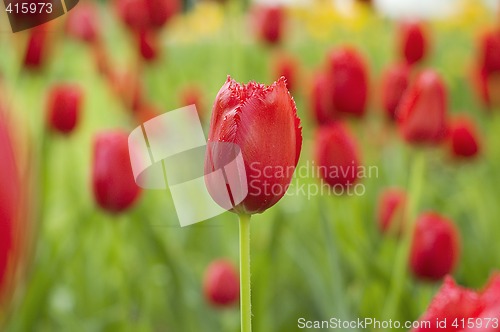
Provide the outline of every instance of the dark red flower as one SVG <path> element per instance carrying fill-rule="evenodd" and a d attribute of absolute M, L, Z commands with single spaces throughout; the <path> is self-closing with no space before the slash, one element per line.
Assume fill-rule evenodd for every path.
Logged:
<path fill-rule="evenodd" d="M 212 305 L 218 307 L 225 307 L 234 305 L 238 302 L 240 289 L 239 284 L 239 278 L 238 273 L 230 261 L 223 260 L 218 260 L 211 263 L 205 272 L 204 281 L 204 292 L 206 300 Z"/>
<path fill-rule="evenodd" d="M 378 223 L 380 230 L 385 233 L 393 229 L 396 234 L 401 234 L 404 226 L 404 216 L 406 205 L 406 193 L 404 190 L 397 188 L 389 188 L 382 192 L 379 199 L 378 218 Z"/>
<path fill-rule="evenodd" d="M 353 115 L 359 117 L 363 116 L 366 110 L 368 95 L 368 72 L 366 64 L 360 54 L 353 48 L 347 47 L 335 50 L 328 55 L 328 75 L 330 75 L 332 93 L 331 94 L 333 106 L 337 112 Z"/>
<path fill-rule="evenodd" d="M 396 64 L 391 66 L 384 72 L 381 85 L 382 93 L 382 106 L 387 115 L 390 120 L 396 120 L 396 111 L 399 104 L 404 93 L 408 87 L 410 79 L 410 71 L 408 66 L 404 64 Z"/>
<path fill-rule="evenodd" d="M 313 113 L 313 117 L 319 125 L 322 125 L 333 122 L 334 120 L 338 118 L 338 114 L 335 113 L 335 109 L 333 107 L 330 88 L 331 84 L 329 76 L 322 73 L 317 73 L 313 78 L 311 95 L 310 98 L 311 109 Z"/>
<path fill-rule="evenodd" d="M 92 176 L 94 197 L 96 201 L 103 209 L 113 213 L 121 212 L 132 206 L 132 205 L 138 198 L 141 191 L 135 182 L 132 171 L 131 164 L 129 157 L 128 136 L 126 132 L 120 130 L 102 132 L 96 135 L 94 142 L 93 161 L 93 172 Z"/>
<path fill-rule="evenodd" d="M 262 41 L 269 44 L 276 44 L 280 43 L 283 37 L 286 15 L 285 9 L 280 6 L 256 6 L 253 11 L 255 28 L 257 33 L 257 37 Z"/>
<path fill-rule="evenodd" d="M 400 40 L 400 50 L 402 57 L 406 60 L 407 64 L 411 65 L 418 62 L 424 58 L 426 54 L 428 46 L 427 38 L 425 32 L 424 28 L 420 22 L 404 22 L 399 26 Z"/>
<path fill-rule="evenodd" d="M 60 133 L 67 134 L 73 131 L 78 122 L 83 97 L 82 94 L 82 90 L 79 86 L 72 84 L 58 84 L 60 85 L 53 86 L 49 92 L 47 114 L 47 119 L 49 128 Z"/>
<path fill-rule="evenodd" d="M 8 290 L 7 285 L 13 272 L 15 253 L 15 232 L 16 226 L 20 228 L 19 221 L 21 216 L 20 211 L 20 185 L 20 176 L 13 143 L 10 127 L 6 120 L 4 111 L 0 108 L 0 159 L 2 164 L 0 175 L 0 305 Z M 21 230 L 26 232 L 26 228 Z"/>
<path fill-rule="evenodd" d="M 289 185 L 299 158 L 302 142 L 301 128 L 294 101 L 287 90 L 284 77 L 269 86 L 252 82 L 245 85 L 236 82 L 229 78 L 218 93 L 214 104 L 210 126 L 205 164 L 205 175 L 224 168 L 230 160 L 229 152 L 224 148 L 229 145 L 237 146 L 241 150 L 247 179 L 240 179 L 241 175 L 232 175 L 239 179 L 242 187 L 246 186 L 248 190 L 248 195 L 232 209 L 237 213 L 245 213 L 249 214 L 260 213 L 277 203 L 285 193 Z M 232 208 L 218 199 L 221 190 L 225 190 L 226 184 L 215 181 L 206 176 L 205 180 L 209 191 L 215 201 L 225 208 Z M 231 192 L 235 184 L 231 184 Z M 233 197 L 236 193 L 230 192 Z"/>
<path fill-rule="evenodd" d="M 69 12 L 65 27 L 66 33 L 70 36 L 82 41 L 92 44 L 97 42 L 100 37 L 100 30 L 97 9 L 92 3 L 81 3 Z"/>
<path fill-rule="evenodd" d="M 412 243 L 411 252 L 410 266 L 413 273 L 416 277 L 429 280 L 439 280 L 452 271 L 458 259 L 460 248 L 458 231 L 453 223 L 449 220 L 435 213 L 424 213 L 417 219 Z"/>
<path fill-rule="evenodd" d="M 479 95 L 485 106 L 489 108 L 491 107 L 500 105 L 500 97 L 498 97 L 500 90 L 500 31 L 496 30 L 490 30 L 481 37 L 479 43 L 479 49 L 478 62 L 475 67 L 474 79 Z"/>
<path fill-rule="evenodd" d="M 136 32 L 152 29 L 154 30 L 162 28 L 173 16 L 179 12 L 181 8 L 181 4 L 179 0 L 115 0 L 116 8 L 119 16 L 128 28 Z"/>
<path fill-rule="evenodd" d="M 316 136 L 315 148 L 316 152 L 315 154 L 319 173 L 324 181 L 333 187 L 339 186 L 345 188 L 357 182 L 359 175 L 358 169 L 360 164 L 360 159 L 357 144 L 354 138 L 343 124 L 339 122 L 336 122 L 320 127 Z"/>
<path fill-rule="evenodd" d="M 155 32 L 151 30 L 141 30 L 137 35 L 137 40 L 138 44 L 139 52 L 142 58 L 147 61 L 151 61 L 155 60 L 158 56 L 159 50 L 158 44 L 157 37 Z"/>
<path fill-rule="evenodd" d="M 34 28 L 29 30 L 29 35 L 27 41 L 24 58 L 24 67 L 28 69 L 36 69 L 40 68 L 44 65 L 46 58 L 47 46 L 48 38 L 46 28 L 41 26 L 38 26 Z"/>
<path fill-rule="evenodd" d="M 471 119 L 465 116 L 461 116 L 456 118 L 451 122 L 450 129 L 450 135 L 451 151 L 454 157 L 463 157 L 467 158 L 476 156 L 478 153 L 480 148 L 479 141 L 479 136 L 474 124 Z"/>
<path fill-rule="evenodd" d="M 408 142 L 417 144 L 422 143 L 435 144 L 441 142 L 446 138 L 448 131 L 447 114 L 448 110 L 446 86 L 438 73 L 433 70 L 425 70 L 416 77 L 415 81 L 405 92 L 397 109 L 398 125 L 403 138 Z"/>
<path fill-rule="evenodd" d="M 274 77 L 278 78 L 283 76 L 286 80 L 287 87 L 290 91 L 294 91 L 297 87 L 299 80 L 299 61 L 295 58 L 289 55 L 281 55 L 274 60 L 273 67 Z"/>

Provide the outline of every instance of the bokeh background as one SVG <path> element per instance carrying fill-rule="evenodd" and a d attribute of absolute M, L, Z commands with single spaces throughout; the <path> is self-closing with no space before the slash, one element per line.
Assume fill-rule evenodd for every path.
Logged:
<path fill-rule="evenodd" d="M 119 128 L 128 132 L 147 119 L 195 101 L 207 133 L 213 101 L 228 74 L 238 82 L 258 81 L 268 85 L 279 78 L 278 65 L 285 58 L 293 58 L 296 75 L 292 92 L 303 127 L 304 144 L 299 166 L 314 160 L 314 136 L 317 126 L 311 106 L 311 84 L 315 73 L 322 70 L 328 51 L 347 44 L 356 48 L 366 61 L 370 83 L 369 103 L 365 117 L 345 119 L 359 144 L 363 164 L 378 166 L 378 177 L 362 180 L 367 192 L 361 196 L 319 196 L 288 195 L 265 213 L 252 218 L 252 280 L 253 323 L 255 331 L 296 331 L 299 317 L 311 320 L 366 317 L 399 320 L 417 320 L 442 283 L 419 280 L 408 271 L 408 261 L 400 254 L 407 244 L 398 237 L 382 233 L 377 225 L 378 197 L 384 188 L 395 186 L 408 189 L 415 154 L 424 152 L 426 170 L 416 211 L 434 210 L 454 221 L 460 233 L 461 253 L 453 275 L 460 285 L 480 289 L 494 270 L 500 268 L 499 207 L 500 119 L 494 107 L 485 107 L 474 86 L 473 71 L 479 57 L 479 35 L 499 25 L 495 4 L 471 0 L 438 2 L 434 1 L 283 1 L 285 25 L 280 43 L 268 43 L 259 38 L 254 16 L 258 4 L 234 1 L 187 1 L 151 38 L 155 55 L 150 60 L 134 33 L 125 25 L 115 2 L 81 1 L 78 6 L 90 5 L 99 42 L 86 41 L 67 31 L 71 12 L 43 27 L 42 58 L 37 65 L 26 65 L 26 51 L 34 29 L 12 34 L 5 19 L 0 34 L 0 102 L 11 134 L 23 191 L 22 218 L 15 240 L 17 253 L 11 257 L 0 313 L 1 331 L 239 331 L 238 304 L 225 308 L 214 307 L 203 294 L 203 276 L 209 263 L 222 257 L 238 265 L 238 218 L 230 212 L 198 224 L 180 228 L 169 191 L 143 190 L 135 204 L 121 214 L 109 213 L 95 203 L 92 187 L 92 150 L 96 132 Z M 449 113 L 465 113 L 476 122 L 481 142 L 481 154 L 472 160 L 455 161 L 445 145 L 420 150 L 405 143 L 385 116 L 380 103 L 382 70 L 401 58 L 397 42 L 400 22 L 409 18 L 423 20 L 430 46 L 426 57 L 416 68 L 433 68 L 441 74 L 449 90 Z M 62 82 L 74 83 L 82 89 L 82 105 L 77 126 L 68 136 L 51 130 L 47 120 L 48 94 L 53 86 Z M 316 184 L 316 178 L 295 178 L 293 183 Z M 258 6 L 271 5 L 266 0 Z"/>

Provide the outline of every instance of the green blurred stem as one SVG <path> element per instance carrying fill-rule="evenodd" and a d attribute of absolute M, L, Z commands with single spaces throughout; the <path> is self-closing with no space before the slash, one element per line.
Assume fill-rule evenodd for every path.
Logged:
<path fill-rule="evenodd" d="M 240 296 L 241 328 L 241 332 L 251 332 L 251 289 L 250 266 L 250 215 L 240 214 L 239 217 L 239 229 L 240 251 Z"/>
<path fill-rule="evenodd" d="M 405 214 L 405 223 L 406 225 L 403 237 L 396 256 L 395 261 L 390 290 L 385 307 L 384 313 L 387 319 L 397 319 L 395 316 L 400 305 L 405 283 L 408 277 L 408 264 L 410 257 L 410 253 L 411 245 L 419 203 L 425 179 L 425 151 L 419 150 L 415 156 L 413 162 L 409 180 L 409 199 Z"/>

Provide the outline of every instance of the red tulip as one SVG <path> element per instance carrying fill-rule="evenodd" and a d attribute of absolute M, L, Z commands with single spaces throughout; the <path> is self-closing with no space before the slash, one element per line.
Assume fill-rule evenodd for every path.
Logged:
<path fill-rule="evenodd" d="M 399 31 L 400 35 L 400 50 L 401 54 L 408 64 L 411 65 L 418 62 L 423 59 L 427 51 L 428 44 L 424 28 L 420 22 L 405 22 L 400 25 Z"/>
<path fill-rule="evenodd" d="M 431 326 L 427 328 L 422 327 L 414 329 L 410 332 L 435 331 L 490 332 L 499 331 L 500 328 L 494 320 L 500 320 L 500 299 L 499 295 L 500 289 L 500 274 L 493 275 L 489 282 L 483 291 L 478 292 L 458 286 L 450 276 L 446 277 L 443 285 L 432 301 L 427 310 L 421 318 L 420 321 L 430 322 Z M 437 325 L 438 320 L 441 322 L 446 319 L 446 327 Z"/>
<path fill-rule="evenodd" d="M 82 100 L 82 91 L 79 86 L 68 84 L 60 84 L 60 85 L 53 86 L 49 92 L 48 105 L 48 126 L 54 131 L 67 134 L 73 131 L 78 122 Z"/>
<path fill-rule="evenodd" d="M 204 293 L 207 300 L 210 304 L 217 307 L 221 307 L 234 305 L 238 303 L 240 290 L 239 283 L 239 278 L 238 273 L 230 261 L 223 260 L 218 260 L 211 263 L 205 272 L 204 283 Z"/>
<path fill-rule="evenodd" d="M 500 97 L 497 96 L 500 91 L 500 31 L 494 30 L 488 32 L 481 37 L 479 47 L 479 53 L 477 66 L 475 70 L 475 82 L 480 96 L 485 106 L 489 108 L 491 107 L 500 105 Z"/>
<path fill-rule="evenodd" d="M 25 51 L 24 60 L 24 67 L 28 69 L 37 69 L 43 66 L 45 62 L 46 55 L 47 33 L 44 27 L 38 26 L 34 28 L 29 30 L 29 34 Z"/>
<path fill-rule="evenodd" d="M 278 6 L 259 6 L 254 9 L 254 22 L 257 33 L 258 38 L 262 41 L 269 44 L 276 44 L 280 43 L 283 37 L 285 21 L 286 17 L 285 8 Z"/>
<path fill-rule="evenodd" d="M 139 52 L 143 59 L 147 61 L 151 61 L 155 60 L 158 56 L 159 50 L 156 34 L 150 30 L 142 30 L 138 33 L 137 37 L 138 41 Z"/>
<path fill-rule="evenodd" d="M 446 138 L 448 129 L 447 118 L 447 111 L 448 107 L 447 100 L 447 93 L 445 85 L 439 74 L 432 70 L 426 70 L 418 75 L 413 85 L 410 86 L 404 94 L 396 112 L 400 131 L 405 140 L 411 143 L 438 143 Z"/>
<path fill-rule="evenodd" d="M 100 32 L 97 9 L 90 3 L 81 3 L 69 12 L 65 27 L 66 33 L 70 36 L 82 41 L 92 44 L 96 43 L 100 37 Z"/>
<path fill-rule="evenodd" d="M 294 101 L 287 90 L 284 78 L 281 78 L 270 86 L 251 82 L 245 85 L 236 82 L 229 77 L 218 93 L 213 108 L 212 116 L 208 138 L 208 145 L 205 163 L 205 175 L 225 167 L 229 158 L 222 143 L 230 143 L 238 146 L 243 157 L 246 175 L 246 179 L 242 179 L 240 174 L 240 181 L 245 181 L 248 188 L 248 194 L 243 201 L 234 207 L 233 212 L 251 214 L 260 213 L 277 203 L 285 193 L 289 185 L 299 158 L 302 142 L 301 128 Z M 207 187 L 214 200 L 225 208 L 230 208 L 220 201 L 218 193 L 226 188 L 226 184 L 217 183 L 205 176 Z M 236 193 L 230 193 L 233 198 Z"/>
<path fill-rule="evenodd" d="M 339 122 L 336 122 L 331 124 L 320 127 L 316 136 L 316 140 L 315 144 L 316 150 L 316 159 L 320 175 L 324 181 L 333 187 L 339 186 L 345 188 L 357 182 L 359 174 L 358 169 L 360 162 L 359 154 L 357 144 L 354 138 L 343 124 Z"/>
<path fill-rule="evenodd" d="M 406 193 L 404 190 L 396 188 L 391 188 L 383 191 L 379 199 L 378 222 L 380 230 L 385 233 L 393 229 L 397 235 L 402 232 L 404 224 L 404 212 L 406 205 Z"/>
<path fill-rule="evenodd" d="M 274 61 L 273 68 L 274 76 L 278 78 L 283 76 L 285 77 L 288 90 L 292 91 L 297 88 L 297 84 L 299 79 L 298 74 L 299 61 L 295 58 L 289 55 L 281 55 Z"/>
<path fill-rule="evenodd" d="M 0 110 L 0 159 L 2 163 L 2 169 L 0 173 L 0 304 L 6 295 L 8 283 L 13 273 L 15 253 L 15 230 L 18 225 L 20 214 L 20 193 L 20 175 L 18 169 L 11 132 L 3 111 L 4 110 Z M 26 233 L 26 228 L 21 230 Z"/>
<path fill-rule="evenodd" d="M 353 115 L 359 117 L 363 116 L 366 109 L 368 94 L 368 77 L 367 66 L 359 53 L 355 49 L 349 48 L 343 48 L 334 51 L 329 54 L 328 61 L 328 68 L 331 81 L 331 87 L 333 102 L 333 106 L 337 112 Z"/>
<path fill-rule="evenodd" d="M 416 223 L 411 252 L 410 266 L 413 273 L 416 277 L 429 280 L 436 280 L 440 279 L 452 271 L 457 261 L 459 253 L 459 236 L 458 231 L 453 223 L 449 220 L 435 213 L 425 213 L 420 216 Z"/>
<path fill-rule="evenodd" d="M 387 69 L 384 74 L 381 87 L 382 91 L 382 104 L 387 116 L 391 120 L 396 120 L 396 111 L 401 99 L 409 84 L 410 76 L 410 71 L 408 66 L 404 64 L 395 64 Z"/>
<path fill-rule="evenodd" d="M 332 122 L 338 118 L 338 114 L 336 114 L 332 104 L 332 100 L 329 87 L 332 85 L 328 76 L 321 73 L 317 73 L 313 78 L 311 95 L 310 99 L 311 107 L 315 119 L 318 124 L 321 125 L 327 124 Z"/>
<path fill-rule="evenodd" d="M 140 193 L 140 189 L 136 184 L 133 175 L 129 157 L 128 136 L 124 131 L 117 130 L 113 131 L 102 132 L 95 137 L 94 143 L 93 166 L 93 188 L 95 200 L 103 209 L 113 213 L 121 212 L 132 206 L 134 202 L 138 199 Z"/>
<path fill-rule="evenodd" d="M 470 118 L 463 116 L 457 118 L 451 123 L 450 130 L 451 151 L 454 157 L 473 157 L 477 155 L 479 151 L 479 138 L 474 124 Z"/>
<path fill-rule="evenodd" d="M 116 8 L 119 16 L 128 28 L 133 31 L 137 32 L 149 29 L 161 29 L 173 16 L 179 12 L 181 8 L 181 4 L 179 0 L 116 0 Z"/>
<path fill-rule="evenodd" d="M 161 113 L 156 107 L 150 104 L 143 104 L 134 112 L 134 116 L 137 124 L 140 125 L 160 115 Z"/>
<path fill-rule="evenodd" d="M 143 91 L 143 87 L 142 82 L 139 76 L 132 73 L 128 71 L 121 71 L 113 70 L 108 73 L 108 77 L 109 83 L 119 99 L 126 105 L 130 110 L 135 111 L 141 107 L 144 102 Z"/>

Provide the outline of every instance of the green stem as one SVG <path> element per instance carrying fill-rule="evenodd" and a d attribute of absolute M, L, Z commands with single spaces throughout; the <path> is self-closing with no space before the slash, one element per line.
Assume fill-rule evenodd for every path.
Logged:
<path fill-rule="evenodd" d="M 240 300 L 241 306 L 240 310 L 241 314 L 241 332 L 251 332 L 251 298 L 250 263 L 250 215 L 240 214 L 239 217 L 240 221 L 239 221 L 240 259 Z"/>

